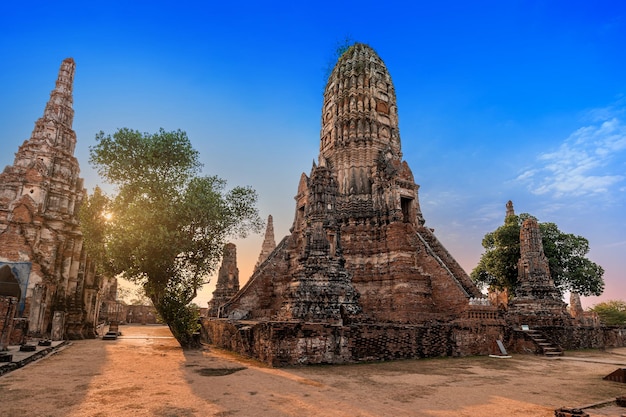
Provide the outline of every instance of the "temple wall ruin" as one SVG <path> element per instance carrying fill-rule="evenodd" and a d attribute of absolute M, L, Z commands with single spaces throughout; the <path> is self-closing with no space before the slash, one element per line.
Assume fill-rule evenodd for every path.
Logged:
<path fill-rule="evenodd" d="M 208 341 L 218 347 L 231 350 L 245 356 L 252 357 L 275 367 L 317 364 L 336 364 L 388 360 L 452 356 L 487 355 L 495 352 L 495 340 L 501 337 L 504 333 L 505 326 L 501 323 L 468 324 L 463 322 L 455 323 L 436 323 L 421 325 L 406 325 L 389 323 L 381 324 L 367 324 L 335 325 L 327 323 L 230 321 L 225 319 L 203 321 L 203 330 Z"/>
<path fill-rule="evenodd" d="M 259 262 L 247 283 L 226 302 L 216 296 L 217 317 L 202 319 L 202 333 L 208 342 L 276 366 L 328 363 L 332 364 L 413 358 L 499 354 L 498 340 L 514 351 L 536 350 L 540 345 L 520 330 L 522 325 L 544 328 L 554 334 L 554 343 L 570 348 L 625 345 L 621 333 L 604 328 L 583 326 L 584 321 L 573 321 L 550 277 L 536 222 L 525 223 L 520 237 L 523 249 L 520 261 L 520 287 L 507 311 L 504 303 L 491 304 L 459 264 L 425 224 L 418 197 L 419 188 L 407 163 L 402 158 L 395 93 L 391 78 L 381 58 L 367 45 L 354 44 L 340 57 L 328 80 L 324 94 L 318 163 L 314 163 L 309 175 L 302 174 L 297 188 L 294 220 L 289 234 L 273 250 L 273 231 L 267 231 Z M 507 215 L 514 214 L 511 202 L 507 207 Z"/>
<path fill-rule="evenodd" d="M 500 354 L 495 340 L 502 340 L 509 353 L 525 354 L 541 352 L 524 331 L 510 327 L 491 310 L 487 309 L 481 313 L 448 323 L 431 323 L 420 325 L 405 325 L 392 323 L 336 325 L 324 323 L 257 321 L 239 321 L 223 319 L 203 319 L 202 326 L 205 339 L 217 347 L 230 350 L 247 357 L 255 358 L 271 366 L 279 367 L 318 364 L 338 364 L 418 358 L 447 357 Z M 626 329 L 617 327 L 569 326 L 544 326 L 535 328 L 550 336 L 552 342 L 567 350 L 620 347 L 626 346 Z"/>

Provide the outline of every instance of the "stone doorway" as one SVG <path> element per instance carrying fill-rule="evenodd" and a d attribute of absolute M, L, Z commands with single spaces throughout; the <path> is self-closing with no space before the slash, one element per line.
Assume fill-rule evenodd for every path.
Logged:
<path fill-rule="evenodd" d="M 22 292 L 18 281 L 8 265 L 3 265 L 5 266 L 0 267 L 0 296 L 5 296 L 16 297 L 19 303 L 21 299 Z"/>
<path fill-rule="evenodd" d="M 411 210 L 413 199 L 405 197 L 400 197 L 401 203 L 401 207 L 403 218 L 403 222 L 406 223 L 410 223 L 411 215 Z"/>

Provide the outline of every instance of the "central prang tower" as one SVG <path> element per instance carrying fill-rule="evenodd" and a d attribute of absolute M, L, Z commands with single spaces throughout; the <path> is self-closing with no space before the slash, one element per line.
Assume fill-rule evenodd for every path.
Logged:
<path fill-rule="evenodd" d="M 383 62 L 370 46 L 357 43 L 350 47 L 340 58 L 330 76 L 325 89 L 322 116 L 319 163 L 328 166 L 336 175 L 339 199 L 339 208 L 346 218 L 359 219 L 367 218 L 384 223 L 400 220 L 421 226 L 424 222 L 418 203 L 417 192 L 419 186 L 414 183 L 413 176 L 407 164 L 402 159 L 395 91 L 391 78 Z"/>
<path fill-rule="evenodd" d="M 522 234 L 521 287 L 507 313 L 501 311 L 484 297 L 466 273 L 425 224 L 418 198 L 418 186 L 408 165 L 402 158 L 395 91 L 387 67 L 373 49 L 366 45 L 357 43 L 348 48 L 337 61 L 325 88 L 322 114 L 319 158 L 308 175 L 301 174 L 296 197 L 295 217 L 290 233 L 268 254 L 274 234 L 267 233 L 256 269 L 242 289 L 219 308 L 219 317 L 203 319 L 203 333 L 209 342 L 276 366 L 329 363 L 340 363 L 424 357 L 494 354 L 498 349 L 496 340 L 501 340 L 514 350 L 528 348 L 527 335 L 513 328 L 523 324 L 546 326 L 569 345 L 582 341 L 572 337 L 563 303 L 555 298 L 556 294 L 542 251 L 537 226 Z M 595 343 L 598 332 L 587 332 L 585 347 Z M 514 215 L 513 205 L 509 202 L 506 215 Z"/>
<path fill-rule="evenodd" d="M 255 271 L 248 283 L 221 310 L 226 317 L 334 323 L 353 323 L 361 321 L 384 323 L 418 323 L 455 320 L 464 314 L 470 298 L 482 296 L 465 272 L 425 225 L 418 199 L 418 186 L 408 165 L 402 158 L 395 91 L 387 68 L 378 55 L 367 45 L 357 43 L 348 48 L 339 59 L 330 76 L 324 94 L 319 160 L 308 176 L 302 173 L 296 197 L 296 214 L 291 232 Z"/>

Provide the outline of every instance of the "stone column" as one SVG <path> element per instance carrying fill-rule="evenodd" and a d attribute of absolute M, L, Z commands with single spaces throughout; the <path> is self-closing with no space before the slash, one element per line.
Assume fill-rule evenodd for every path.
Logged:
<path fill-rule="evenodd" d="M 44 285 L 38 284 L 32 289 L 29 317 L 29 326 L 28 333 L 31 335 L 41 336 L 43 332 L 43 319 L 45 314 L 46 306 L 45 300 L 46 288 Z"/>
<path fill-rule="evenodd" d="M 6 296 L 0 296 L 0 351 L 7 351 L 13 329 L 14 319 L 17 310 L 18 300 L 16 297 Z"/>
<path fill-rule="evenodd" d="M 51 339 L 55 341 L 63 340 L 64 336 L 65 318 L 65 312 L 61 311 L 55 311 L 53 317 L 52 324 Z"/>

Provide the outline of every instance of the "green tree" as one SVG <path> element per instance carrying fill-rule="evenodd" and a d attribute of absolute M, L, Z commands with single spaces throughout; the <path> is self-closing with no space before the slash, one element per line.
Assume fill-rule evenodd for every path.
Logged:
<path fill-rule="evenodd" d="M 109 136 L 101 132 L 96 135 L 96 145 L 90 148 L 90 162 L 104 179 L 117 187 L 117 194 L 111 199 L 108 210 L 111 215 L 106 224 L 106 253 L 108 261 L 105 265 L 110 273 L 119 274 L 130 281 L 141 285 L 159 314 L 169 326 L 173 334 L 183 348 L 197 347 L 193 334 L 199 329 L 197 309 L 189 306 L 210 273 L 214 271 L 221 257 L 221 252 L 227 238 L 235 236 L 243 237 L 252 231 L 259 231 L 262 225 L 256 206 L 256 192 L 248 187 L 236 187 L 227 191 L 225 181 L 215 176 L 200 176 L 201 163 L 184 131 L 167 132 L 162 129 L 156 134 L 142 133 L 124 128 Z"/>
<path fill-rule="evenodd" d="M 97 272 L 100 274 L 105 271 L 106 249 L 105 245 L 106 239 L 106 223 L 108 215 L 108 209 L 110 202 L 109 198 L 105 195 L 99 187 L 96 187 L 91 195 L 87 194 L 83 200 L 79 210 L 79 219 L 84 240 L 84 246 L 85 250 L 89 256 L 95 263 Z"/>
<path fill-rule="evenodd" d="M 323 74 L 323 85 L 325 86 L 339 58 L 353 46 L 355 42 L 350 35 L 346 35 L 343 39 L 336 42 L 333 52 L 332 56 L 329 58 Z"/>
<path fill-rule="evenodd" d="M 588 240 L 583 237 L 561 232 L 555 223 L 539 223 L 544 251 L 549 263 L 551 276 L 555 284 L 560 291 L 574 291 L 583 296 L 600 295 L 603 291 L 604 285 L 603 276 L 604 272 L 603 268 L 586 258 L 589 248 Z M 485 251 L 476 267 L 471 273 L 471 277 L 478 285 L 485 286 L 500 290 L 507 289 L 512 296 L 517 286 L 517 266 L 520 256 L 520 245 L 519 238 L 521 225 L 525 219 L 533 217 L 525 212 L 524 214 L 507 216 L 504 224 L 494 231 L 486 234 L 482 242 Z"/>
<path fill-rule="evenodd" d="M 626 325 L 626 302 L 619 300 L 610 300 L 595 305 L 591 308 L 589 310 L 597 313 L 603 324 L 610 325 Z"/>

